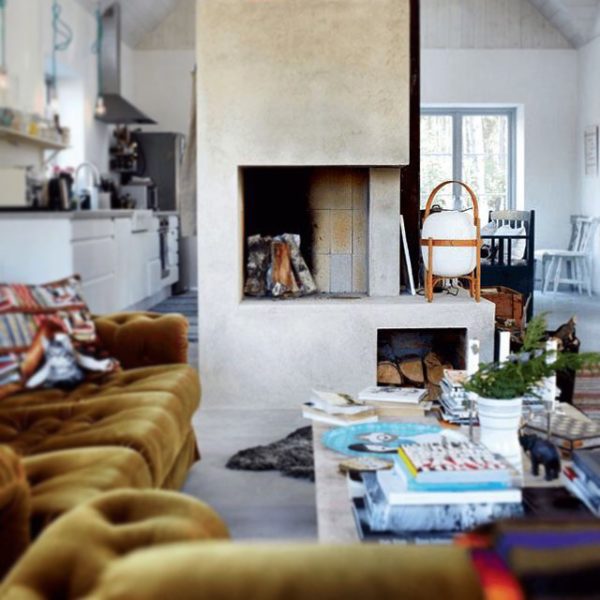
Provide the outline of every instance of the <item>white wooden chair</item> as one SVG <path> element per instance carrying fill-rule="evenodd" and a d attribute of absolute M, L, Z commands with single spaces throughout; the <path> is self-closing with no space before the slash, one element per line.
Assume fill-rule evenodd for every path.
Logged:
<path fill-rule="evenodd" d="M 593 248 L 596 232 L 600 222 L 600 218 L 580 216 L 573 216 L 572 220 L 573 230 L 568 250 L 540 250 L 536 252 L 536 259 L 541 262 L 542 274 L 542 290 L 545 294 L 553 282 L 553 293 L 557 292 L 560 285 L 565 284 L 577 286 L 578 291 L 581 295 L 586 287 L 588 295 L 592 296 L 592 276 Z"/>

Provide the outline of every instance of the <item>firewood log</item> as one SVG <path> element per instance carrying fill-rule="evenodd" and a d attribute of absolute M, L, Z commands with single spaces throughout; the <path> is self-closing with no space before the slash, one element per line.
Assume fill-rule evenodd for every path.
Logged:
<path fill-rule="evenodd" d="M 418 357 L 411 358 L 407 358 L 399 362 L 398 368 L 402 376 L 412 382 L 418 384 L 423 384 L 425 381 L 425 377 L 422 360 Z"/>
<path fill-rule="evenodd" d="M 288 244 L 284 242 L 274 240 L 271 245 L 272 263 L 272 281 L 271 292 L 273 296 L 280 296 L 293 290 L 295 283 L 291 265 L 290 254 L 290 250 Z"/>
<path fill-rule="evenodd" d="M 246 267 L 247 275 L 244 291 L 246 295 L 253 296 L 265 296 L 267 292 L 267 273 L 271 258 L 271 238 L 258 235 L 254 235 L 249 237 L 247 241 L 248 246 L 247 269 Z"/>
<path fill-rule="evenodd" d="M 428 367 L 436 367 L 441 365 L 442 361 L 438 354 L 434 352 L 429 352 L 425 357 L 423 363 Z"/>
<path fill-rule="evenodd" d="M 299 291 L 304 295 L 313 294 L 317 292 L 317 287 L 308 267 L 303 257 L 299 246 L 300 242 L 300 237 L 292 234 L 285 234 L 280 237 L 288 244 L 290 251 L 290 256 L 292 265 L 299 287 Z"/>
<path fill-rule="evenodd" d="M 381 385 L 402 385 L 403 379 L 397 367 L 394 363 L 388 361 L 378 362 L 377 373 L 377 383 Z"/>

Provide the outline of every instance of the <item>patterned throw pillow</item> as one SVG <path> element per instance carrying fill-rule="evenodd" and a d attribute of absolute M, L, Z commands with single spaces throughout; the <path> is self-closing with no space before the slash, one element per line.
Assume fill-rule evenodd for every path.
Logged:
<path fill-rule="evenodd" d="M 73 276 L 63 280 L 41 285 L 0 284 L 0 398 L 25 388 L 60 386 L 73 386 L 83 381 L 87 374 L 111 372 L 118 368 L 118 362 L 104 354 L 98 345 L 95 326 L 88 308 L 81 295 L 79 276 Z"/>

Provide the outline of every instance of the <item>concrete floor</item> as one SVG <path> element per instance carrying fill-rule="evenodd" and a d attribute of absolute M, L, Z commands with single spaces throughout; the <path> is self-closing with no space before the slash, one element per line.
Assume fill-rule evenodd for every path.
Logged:
<path fill-rule="evenodd" d="M 233 539 L 315 540 L 317 536 L 314 489 L 313 483 L 283 477 L 277 472 L 259 473 L 227 470 L 224 465 L 229 457 L 239 450 L 259 444 L 271 443 L 307 423 L 299 415 L 299 410 L 269 410 L 258 408 L 243 410 L 220 409 L 204 405 L 195 416 L 194 424 L 203 458 L 192 469 L 183 491 L 208 503 L 220 513 L 229 525 Z M 600 350 L 600 303 L 597 298 L 564 293 L 542 295 L 536 292 L 536 312 L 549 311 L 548 319 L 550 327 L 557 327 L 575 314 L 578 318 L 578 332 L 584 350 Z M 197 344 L 190 344 L 190 363 L 197 364 Z"/>
<path fill-rule="evenodd" d="M 194 425 L 203 459 L 192 468 L 183 491 L 208 503 L 219 512 L 228 524 L 233 538 L 239 540 L 257 539 L 313 540 L 317 538 L 314 486 L 311 482 L 284 477 L 277 472 L 256 472 L 234 471 L 224 468 L 229 457 L 239 450 L 253 446 L 272 442 L 285 436 L 297 428 L 307 424 L 296 410 L 272 410 L 258 409 L 240 410 L 201 408 L 195 416 Z"/>

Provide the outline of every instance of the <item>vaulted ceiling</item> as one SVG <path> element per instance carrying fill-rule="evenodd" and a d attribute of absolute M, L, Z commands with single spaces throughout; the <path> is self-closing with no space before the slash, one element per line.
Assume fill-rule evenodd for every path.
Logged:
<path fill-rule="evenodd" d="M 120 0 L 122 12 L 122 40 L 133 48 L 137 47 L 144 37 L 154 31 L 158 26 L 175 8 L 179 2 L 195 2 L 195 0 Z M 99 4 L 98 0 L 76 0 L 91 12 L 95 11 Z M 116 0 L 100 0 L 100 6 L 103 8 L 113 3 Z"/>
<path fill-rule="evenodd" d="M 600 0 L 528 0 L 541 11 L 560 32 L 576 47 L 581 47 L 600 34 L 599 24 L 600 12 Z"/>
<path fill-rule="evenodd" d="M 600 34 L 600 0 L 529 0 L 571 43 L 575 47 L 581 47 Z M 147 35 L 153 32 L 169 13 L 173 11 L 179 2 L 195 2 L 195 0 L 120 0 L 122 8 L 122 28 L 123 40 L 132 47 L 137 47 Z M 98 4 L 98 0 L 76 0 L 91 12 L 95 10 Z M 102 8 L 115 0 L 99 0 Z"/>

